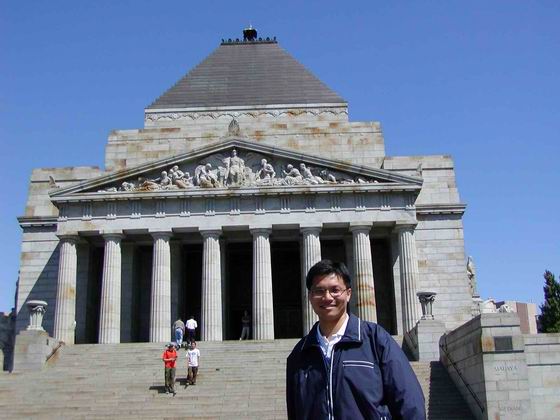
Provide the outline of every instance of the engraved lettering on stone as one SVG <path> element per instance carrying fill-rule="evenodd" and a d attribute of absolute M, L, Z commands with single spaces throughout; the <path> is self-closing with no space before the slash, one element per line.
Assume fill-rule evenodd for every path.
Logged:
<path fill-rule="evenodd" d="M 516 364 L 512 364 L 504 362 L 505 363 L 495 365 L 493 369 L 497 372 L 517 372 L 518 370 L 518 365 Z"/>

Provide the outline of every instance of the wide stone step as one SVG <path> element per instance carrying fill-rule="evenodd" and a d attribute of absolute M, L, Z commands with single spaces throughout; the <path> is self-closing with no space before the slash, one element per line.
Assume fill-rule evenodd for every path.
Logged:
<path fill-rule="evenodd" d="M 278 418 L 285 418 L 285 359 L 298 340 L 254 341 L 198 342 L 201 353 L 201 364 L 196 386 L 186 386 L 186 364 L 185 349 L 179 352 L 175 397 L 165 394 L 161 356 L 164 348 L 162 343 L 142 343 L 111 345 L 79 345 L 63 347 L 55 362 L 51 362 L 43 371 L 0 376 L 0 418 L 153 418 L 187 417 L 192 418 Z M 441 364 L 412 362 L 412 366 L 425 393 L 429 419 L 465 419 L 472 418 L 460 395 Z"/>

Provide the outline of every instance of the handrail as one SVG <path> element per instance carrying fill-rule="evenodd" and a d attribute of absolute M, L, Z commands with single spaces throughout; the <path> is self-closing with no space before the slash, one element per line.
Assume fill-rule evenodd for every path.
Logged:
<path fill-rule="evenodd" d="M 53 357 L 64 344 L 64 342 L 63 341 L 59 341 L 57 345 L 53 348 L 50 354 L 46 357 L 45 364 Z"/>
<path fill-rule="evenodd" d="M 447 350 L 447 345 L 440 344 L 440 348 L 445 354 L 447 358 L 456 371 L 459 377 L 473 398 L 479 407 L 482 413 L 484 413 L 485 409 L 483 404 L 478 397 L 469 384 L 463 376 L 461 372 L 458 368 L 455 361 L 452 358 L 450 354 Z"/>

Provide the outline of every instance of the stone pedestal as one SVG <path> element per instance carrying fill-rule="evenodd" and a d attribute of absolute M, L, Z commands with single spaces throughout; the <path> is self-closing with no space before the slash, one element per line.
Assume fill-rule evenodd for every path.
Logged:
<path fill-rule="evenodd" d="M 524 338 L 521 332 L 519 318 L 516 313 L 495 313 L 493 314 L 482 314 L 445 335 L 441 340 L 441 360 L 477 419 L 526 419 L 533 418 L 531 407 L 528 367 L 525 353 Z"/>
<path fill-rule="evenodd" d="M 30 322 L 26 330 L 39 331 L 44 331 L 42 325 L 43 317 L 47 307 L 47 302 L 39 300 L 31 300 L 26 303 L 30 314 Z"/>
<path fill-rule="evenodd" d="M 253 337 L 255 340 L 274 339 L 274 324 L 273 301 L 270 243 L 269 241 L 270 229 L 250 229 L 253 236 Z"/>
<path fill-rule="evenodd" d="M 414 226 L 398 226 L 400 272 L 401 278 L 401 290 L 403 314 L 403 331 L 408 332 L 413 328 L 420 317 L 420 310 L 416 294 L 419 280 L 419 275 L 416 245 L 414 235 Z"/>
<path fill-rule="evenodd" d="M 222 289 L 221 266 L 221 255 L 219 238 L 221 234 L 221 230 L 201 231 L 203 238 L 203 254 L 202 277 L 202 303 L 201 326 L 201 339 L 205 341 L 221 341 L 223 336 L 222 325 Z"/>
<path fill-rule="evenodd" d="M 170 315 L 171 295 L 171 275 L 170 252 L 169 240 L 171 236 L 171 232 L 154 232 L 152 235 L 154 239 L 153 255 L 151 299 L 150 312 L 150 342 L 162 342 L 169 341 L 171 334 L 171 319 Z"/>
<path fill-rule="evenodd" d="M 73 236 L 60 236 L 59 255 L 59 265 L 54 323 L 54 334 L 55 338 L 68 344 L 74 344 L 75 328 L 76 289 L 77 267 L 77 258 L 76 243 L 79 237 Z"/>
<path fill-rule="evenodd" d="M 371 246 L 369 234 L 372 225 L 359 225 L 350 227 L 353 237 L 354 265 L 354 281 L 353 290 L 357 295 L 357 308 L 359 317 L 364 320 L 373 322 L 377 322 L 373 269 Z"/>
<path fill-rule="evenodd" d="M 120 243 L 122 238 L 122 234 L 108 234 L 103 235 L 105 239 L 101 299 L 100 307 L 99 336 L 98 340 L 100 344 L 115 343 L 120 343 L 121 309 L 121 250 Z"/>
<path fill-rule="evenodd" d="M 23 330 L 16 337 L 15 343 L 13 371 L 16 372 L 35 371 L 40 370 L 44 367 L 46 360 L 59 345 L 58 340 L 51 338 L 45 330 Z"/>
<path fill-rule="evenodd" d="M 302 266 L 301 297 L 302 295 L 303 328 L 303 333 L 304 335 L 308 333 L 318 319 L 317 315 L 314 312 L 308 297 L 308 291 L 306 285 L 306 276 L 311 267 L 321 260 L 321 245 L 319 236 L 321 228 L 319 227 L 306 227 L 301 230 L 303 239 Z"/>

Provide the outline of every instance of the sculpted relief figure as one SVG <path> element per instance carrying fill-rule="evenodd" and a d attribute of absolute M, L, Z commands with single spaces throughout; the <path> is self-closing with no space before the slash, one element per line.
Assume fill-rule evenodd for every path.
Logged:
<path fill-rule="evenodd" d="M 160 189 L 159 184 L 151 180 L 146 179 L 143 177 L 139 177 L 138 180 L 136 189 L 139 191 L 156 191 Z"/>
<path fill-rule="evenodd" d="M 197 185 L 203 188 L 216 188 L 218 185 L 218 179 L 216 175 L 212 169 L 212 165 L 209 163 L 197 166 L 195 170 L 195 179 Z"/>
<path fill-rule="evenodd" d="M 469 286 L 470 288 L 471 296 L 478 296 L 476 278 L 476 270 L 474 262 L 472 256 L 469 256 L 467 262 L 467 276 L 469 280 Z"/>
<path fill-rule="evenodd" d="M 256 174 L 256 179 L 257 183 L 262 184 L 272 184 L 274 179 L 276 175 L 275 171 L 272 165 L 268 163 L 266 159 L 261 159 L 261 166 Z"/>
<path fill-rule="evenodd" d="M 328 183 L 336 183 L 337 181 L 335 176 L 330 172 L 326 169 L 324 169 L 320 171 L 320 174 L 323 180 Z"/>
<path fill-rule="evenodd" d="M 185 173 L 179 169 L 179 168 L 176 164 L 170 171 L 170 173 L 173 185 L 180 189 L 186 189 L 193 186 L 192 178 L 188 172 Z"/>
<path fill-rule="evenodd" d="M 289 164 L 288 164 L 286 168 L 288 170 L 283 170 L 285 184 L 288 185 L 295 185 L 302 184 L 303 182 L 303 177 L 298 169 L 293 167 L 293 165 Z"/>
<path fill-rule="evenodd" d="M 237 155 L 237 150 L 233 148 L 231 157 L 226 158 L 222 161 L 226 165 L 225 180 L 225 185 L 230 186 L 240 186 L 244 184 L 245 178 L 245 164 L 244 160 Z"/>
<path fill-rule="evenodd" d="M 305 182 L 313 185 L 320 184 L 324 183 L 324 182 L 322 178 L 318 176 L 314 176 L 310 168 L 306 167 L 305 163 L 300 163 L 300 170 L 303 176 Z"/>
<path fill-rule="evenodd" d="M 261 155 L 250 153 L 245 157 L 249 160 L 249 164 L 245 165 L 245 160 L 239 156 L 236 149 L 232 149 L 230 156 L 223 158 L 222 153 L 207 157 L 206 163 L 202 163 L 195 167 L 193 177 L 189 172 L 181 170 L 176 164 L 167 171 L 163 170 L 158 178 L 139 177 L 137 181 L 125 181 L 118 185 L 108 187 L 98 192 L 136 191 L 141 192 L 149 192 L 196 188 L 212 188 L 262 186 L 282 186 L 332 184 L 366 184 L 377 183 L 377 180 L 370 178 L 363 178 L 349 173 L 333 172 L 328 168 L 310 167 L 302 161 L 296 168 L 293 164 L 287 164 L 281 174 L 277 174 L 272 163 Z M 476 293 L 476 281 L 474 271 L 474 264 L 470 257 L 467 267 L 468 276 L 473 293 Z M 213 167 L 208 161 L 223 162 L 224 166 Z M 190 165 L 186 161 L 185 166 Z"/>

